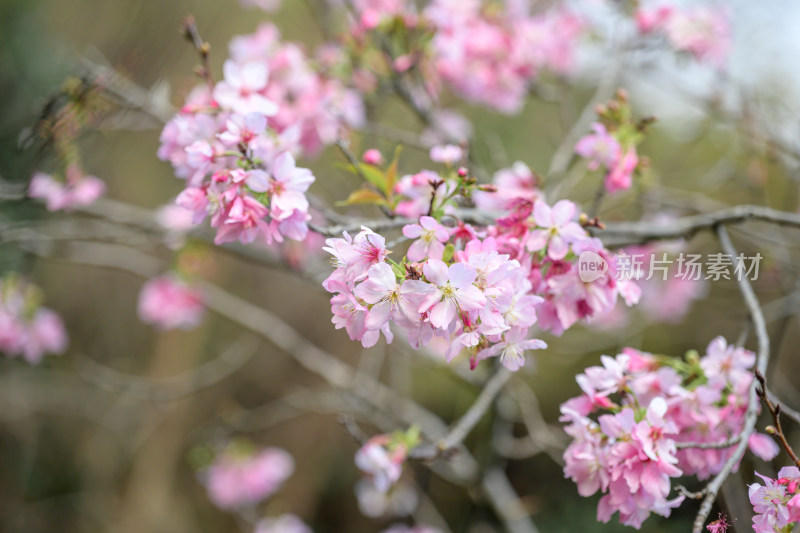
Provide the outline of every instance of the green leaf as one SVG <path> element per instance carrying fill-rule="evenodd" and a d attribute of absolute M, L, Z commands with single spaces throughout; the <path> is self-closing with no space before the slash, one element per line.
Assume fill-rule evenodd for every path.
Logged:
<path fill-rule="evenodd" d="M 396 263 L 392 263 L 392 270 L 396 277 L 400 279 L 404 279 L 406 276 L 406 274 L 402 266 Z"/>
<path fill-rule="evenodd" d="M 351 193 L 347 200 L 341 202 L 337 202 L 337 205 L 341 206 L 361 204 L 387 205 L 386 199 L 375 191 L 366 188 L 362 188 Z"/>
<path fill-rule="evenodd" d="M 391 188 L 387 188 L 387 181 L 382 171 L 378 168 L 371 165 L 364 164 L 360 164 L 356 167 L 350 164 L 342 164 L 340 163 L 336 165 L 364 179 L 375 187 L 387 196 L 391 190 Z"/>
<path fill-rule="evenodd" d="M 453 257 L 455 250 L 454 244 L 450 243 L 445 248 L 443 254 L 442 261 L 446 263 L 450 261 Z"/>
<path fill-rule="evenodd" d="M 387 197 L 391 200 L 395 184 L 397 180 L 397 176 L 400 152 L 402 152 L 402 145 L 398 145 L 395 150 L 394 157 L 385 174 L 386 191 L 385 192 Z"/>

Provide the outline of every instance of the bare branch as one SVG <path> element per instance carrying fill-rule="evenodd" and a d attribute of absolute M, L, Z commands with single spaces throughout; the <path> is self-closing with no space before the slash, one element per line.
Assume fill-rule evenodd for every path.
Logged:
<path fill-rule="evenodd" d="M 800 214 L 781 211 L 762 206 L 748 205 L 740 205 L 714 212 L 686 217 L 671 221 L 667 224 L 641 221 L 620 223 L 607 223 L 605 229 L 591 229 L 593 235 L 601 238 L 606 245 L 618 246 L 643 243 L 658 240 L 690 238 L 702 229 L 710 229 L 720 225 L 738 223 L 752 219 L 764 221 L 779 225 L 800 228 Z"/>
<path fill-rule="evenodd" d="M 740 442 L 742 435 L 740 434 L 721 442 L 712 443 L 698 442 L 686 442 L 676 443 L 677 449 L 686 449 L 690 448 L 697 449 L 724 449 L 729 448 Z"/>

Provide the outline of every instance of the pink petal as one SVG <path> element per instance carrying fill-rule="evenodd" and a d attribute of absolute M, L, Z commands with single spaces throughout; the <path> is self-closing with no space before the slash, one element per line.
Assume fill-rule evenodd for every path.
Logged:
<path fill-rule="evenodd" d="M 423 232 L 422 227 L 417 224 L 410 224 L 403 227 L 402 232 L 404 236 L 411 239 L 415 239 L 421 236 Z"/>
<path fill-rule="evenodd" d="M 575 204 L 567 200 L 561 200 L 555 204 L 552 209 L 552 217 L 555 226 L 560 227 L 573 218 L 576 208 Z"/>
<path fill-rule="evenodd" d="M 452 300 L 445 299 L 434 306 L 431 310 L 429 315 L 431 324 L 437 328 L 445 328 L 451 323 L 455 315 L 456 307 Z"/>
<path fill-rule="evenodd" d="M 447 266 L 441 260 L 431 259 L 423 266 L 423 272 L 425 276 L 429 281 L 438 286 L 442 286 L 447 283 L 449 275 Z"/>

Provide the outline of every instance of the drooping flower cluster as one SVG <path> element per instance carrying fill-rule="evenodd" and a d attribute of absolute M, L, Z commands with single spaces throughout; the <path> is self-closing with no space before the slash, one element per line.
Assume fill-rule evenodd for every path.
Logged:
<path fill-rule="evenodd" d="M 200 474 L 201 480 L 206 487 L 210 499 L 219 508 L 225 510 L 237 510 L 255 505 L 272 495 L 294 471 L 294 459 L 285 451 L 278 448 L 267 448 L 257 451 L 246 449 L 233 443 L 220 453 L 208 467 Z"/>
<path fill-rule="evenodd" d="M 144 284 L 139 294 L 138 309 L 139 316 L 142 321 L 155 326 L 162 330 L 177 329 L 191 329 L 197 326 L 202 319 L 205 308 L 201 291 L 175 275 L 167 274 L 149 280 Z"/>
<path fill-rule="evenodd" d="M 0 278 L 0 351 L 10 358 L 21 356 L 29 363 L 38 364 L 45 354 L 61 354 L 66 350 L 68 338 L 61 318 L 53 311 L 40 305 L 41 295 L 39 289 L 27 283 L 16 275 L 11 274 Z"/>
<path fill-rule="evenodd" d="M 491 6 L 479 0 L 468 1 L 434 0 L 422 13 L 435 25 L 436 31 L 433 40 L 433 55 L 438 74 L 461 96 L 470 101 L 483 104 L 505 113 L 516 113 L 522 108 L 531 84 L 544 69 L 560 75 L 572 70 L 575 42 L 584 25 L 576 15 L 560 9 L 534 15 L 529 14 L 525 2 L 511 2 Z"/>
<path fill-rule="evenodd" d="M 800 525 L 800 474 L 800 470 L 796 467 L 783 467 L 778 474 L 778 479 L 773 479 L 756 473 L 764 482 L 763 486 L 757 482 L 749 486 L 749 498 L 755 514 L 753 518 L 753 528 L 756 533 L 772 533 L 796 530 L 792 525 Z"/>
<path fill-rule="evenodd" d="M 716 67 L 723 67 L 732 47 L 729 17 L 725 9 L 720 6 L 704 5 L 681 8 L 665 4 L 642 7 L 636 13 L 636 22 L 641 33 L 661 32 L 665 35 L 670 44 L 675 50 L 689 53 L 698 60 L 706 62 Z"/>
<path fill-rule="evenodd" d="M 719 472 L 732 453 L 732 449 L 679 448 L 680 444 L 721 443 L 742 430 L 753 374 L 755 354 L 745 349 L 728 345 L 722 337 L 713 339 L 702 357 L 691 351 L 685 361 L 641 352 L 628 348 L 614 358 L 602 356 L 603 366 L 589 367 L 575 378 L 584 393 L 564 403 L 561 408 L 565 431 L 574 439 L 564 453 L 566 477 L 575 481 L 582 496 L 589 496 L 600 490 L 603 494 L 598 509 L 598 519 L 606 523 L 619 510 L 621 522 L 638 528 L 651 512 L 666 516 L 682 501 L 682 497 L 670 498 L 670 479 L 683 475 L 694 475 L 702 480 Z M 779 453 L 776 444 L 766 435 L 755 434 L 749 440 L 750 450 L 768 461 Z"/>
<path fill-rule="evenodd" d="M 58 181 L 53 176 L 40 172 L 35 173 L 31 179 L 28 192 L 29 197 L 44 201 L 47 209 L 51 211 L 70 210 L 92 204 L 95 200 L 104 194 L 106 188 L 104 182 L 95 176 L 87 175 L 76 166 L 67 167 L 65 182 Z"/>

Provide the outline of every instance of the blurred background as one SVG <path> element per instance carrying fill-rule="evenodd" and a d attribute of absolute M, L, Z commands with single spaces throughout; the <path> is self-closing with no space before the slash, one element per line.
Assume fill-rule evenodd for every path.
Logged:
<path fill-rule="evenodd" d="M 296 472 L 266 506 L 267 513 L 295 512 L 319 532 L 378 532 L 396 520 L 361 515 L 353 488 L 360 476 L 352 461 L 357 443 L 325 404 L 327 386 L 280 350 L 210 312 L 196 331 L 161 333 L 139 322 L 135 304 L 143 280 L 127 271 L 34 257 L 18 246 L 0 241 L 0 271 L 24 271 L 44 289 L 46 304 L 64 317 L 71 341 L 67 354 L 31 368 L 18 360 L 0 359 L 0 532 L 236 532 L 249 527 L 211 504 L 195 470 L 195 457 L 210 445 L 241 435 L 259 445 L 284 447 L 296 460 Z M 627 58 L 622 85 L 630 89 L 637 113 L 661 118 L 639 150 L 653 161 L 643 184 L 606 202 L 600 214 L 604 220 L 632 220 L 664 211 L 680 216 L 744 202 L 797 212 L 800 87 L 796 59 L 800 53 L 800 8 L 789 0 L 761 2 L 731 1 L 735 47 L 729 72 L 722 77 L 673 56 Z M 67 77 L 83 71 L 86 61 L 112 68 L 144 88 L 164 94 L 177 106 L 195 83 L 196 52 L 180 35 L 180 20 L 192 12 L 203 37 L 212 44 L 211 65 L 219 74 L 231 36 L 252 32 L 261 20 L 273 19 L 286 39 L 305 42 L 309 50 L 322 41 L 310 1 L 288 0 L 275 16 L 241 8 L 234 0 L 107 1 L 97 0 L 0 0 L 0 179 L 10 182 L 25 182 L 43 155 L 20 141 Z M 461 376 L 468 362 L 458 359 L 455 370 L 396 344 L 363 350 L 330 324 L 330 307 L 323 289 L 284 269 L 254 264 L 222 251 L 198 250 L 203 273 L 219 285 L 280 316 L 313 342 L 350 364 L 373 373 L 449 421 L 461 415 L 480 390 Z M 716 334 L 735 342 L 748 318 L 734 281 L 709 283 L 687 314 L 669 324 L 634 309 L 612 327 L 574 328 L 562 339 L 544 337 L 550 345 L 523 374 L 548 423 L 557 426 L 558 405 L 579 392 L 573 375 L 626 345 L 677 356 L 692 348 L 703 349 Z M 532 98 L 521 115 L 509 117 L 457 103 L 474 124 L 476 157 L 489 170 L 520 160 L 544 174 L 555 149 L 593 91 L 605 62 L 590 38 L 573 83 L 553 83 L 565 95 L 557 102 Z M 183 189 L 168 164 L 156 158 L 161 124 L 131 112 L 80 138 L 83 168 L 107 181 L 108 197 L 146 208 L 162 206 Z M 766 308 L 774 346 L 770 382 L 786 403 L 800 408 L 798 341 L 798 238 L 796 232 L 752 222 L 731 232 L 741 252 L 765 254 L 756 288 Z M 515 434 L 524 435 L 518 412 L 501 404 L 497 418 L 486 417 L 466 442 L 479 462 L 501 465 L 541 532 L 623 531 L 629 528 L 595 522 L 597 497 L 583 499 L 547 452 L 519 460 L 498 460 L 486 444 L 496 424 L 507 424 Z M 421 495 L 417 518 L 456 532 L 478 533 L 503 530 L 490 506 L 471 488 L 452 485 L 421 464 L 410 464 L 406 482 Z M 308 164 L 318 178 L 312 190 L 331 203 L 357 187 L 355 178 L 333 168 L 342 156 L 332 149 Z M 753 469 L 749 462 L 731 480 L 724 494 L 738 532 L 751 529 L 742 498 Z M 219 379 L 181 389 L 187 373 L 233 349 L 235 354 Z M 650 518 L 641 531 L 688 531 L 697 506 L 689 501 L 668 520 Z M 597 176 L 570 176 L 563 195 L 588 206 L 599 183 Z M 27 202 L 2 202 L 2 223 L 47 217 L 40 208 Z M 388 101 L 381 120 L 410 132 L 421 130 L 399 102 Z M 401 169 L 411 173 L 431 165 L 423 151 L 404 151 Z M 715 253 L 719 246 L 710 234 L 700 234 L 685 249 Z M 393 150 L 391 141 L 355 136 L 355 148 Z M 171 256 L 162 246 L 150 248 L 166 260 Z M 772 473 L 770 465 L 755 464 L 761 473 Z M 790 438 L 797 444 L 800 431 L 791 427 Z M 381 432 L 364 423 L 367 434 Z M 45 219 L 58 224 L 58 214 Z"/>

